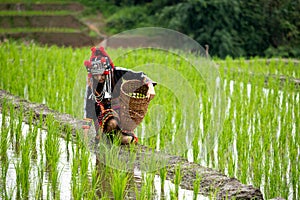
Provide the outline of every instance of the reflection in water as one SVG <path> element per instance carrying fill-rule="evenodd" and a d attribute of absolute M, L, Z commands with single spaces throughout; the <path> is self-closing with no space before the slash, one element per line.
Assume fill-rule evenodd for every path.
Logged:
<path fill-rule="evenodd" d="M 59 139 L 60 147 L 60 152 L 62 152 L 60 158 L 58 165 L 58 170 L 60 174 L 58 184 L 59 182 L 60 199 L 71 199 L 71 184 L 70 186 L 71 178 L 71 169 L 67 154 L 67 148 L 64 144 L 64 139 Z M 44 148 L 39 149 L 39 146 L 44 143 L 46 136 L 46 132 L 42 130 L 38 130 L 38 135 L 37 137 L 42 139 L 37 139 L 36 147 L 37 148 L 37 157 L 31 160 L 30 181 L 30 190 L 29 197 L 34 198 L 35 193 L 38 189 L 38 184 L 40 180 L 39 172 L 40 168 L 40 162 L 46 163 L 44 152 Z M 15 189 L 17 184 L 17 174 L 16 167 L 19 159 L 18 155 L 15 154 L 15 150 L 10 146 L 7 152 L 9 160 L 9 165 L 6 177 L 6 191 L 11 191 L 12 195 L 12 199 L 16 199 L 16 193 Z M 50 179 L 47 172 L 44 172 L 43 176 L 44 178 L 42 185 L 43 195 L 43 199 L 47 199 L 48 194 L 47 193 L 49 189 Z M 22 132 L 24 138 L 29 132 L 29 127 L 26 123 L 22 123 Z M 0 114 L 0 122 L 2 119 L 2 114 Z M 70 150 L 68 153 L 72 155 Z"/>
<path fill-rule="evenodd" d="M 279 143 L 281 135 L 287 130 L 291 130 L 289 141 L 290 145 L 294 143 L 299 147 L 296 141 L 297 137 L 297 125 L 299 121 L 296 114 L 299 109 L 296 105 L 299 105 L 300 93 L 287 93 L 279 90 L 277 95 L 274 95 L 275 90 L 270 90 L 264 87 L 261 97 L 264 101 L 258 101 L 267 104 L 268 95 L 275 99 L 278 114 L 273 121 L 277 127 L 274 136 L 275 143 L 270 143 L 269 149 L 276 147 L 281 147 Z M 59 181 L 59 189 L 61 199 L 72 199 L 72 194 L 71 190 L 72 162 L 68 159 L 74 157 L 70 145 L 68 149 L 63 139 L 60 139 L 60 159 L 58 165 L 58 171 L 60 172 Z M 20 157 L 16 153 L 18 145 L 10 144 L 6 152 L 8 157 L 8 171 L 1 177 L 0 184 L 1 189 L 5 188 L 8 195 L 12 194 L 10 199 L 16 199 L 16 177 L 17 175 L 16 170 Z M 33 197 L 40 181 L 39 176 L 39 170 L 40 162 L 45 163 L 44 148 L 39 148 L 39 146 L 44 144 L 47 132 L 39 130 L 38 138 L 36 145 L 37 153 L 36 158 L 31 160 L 30 183 L 31 183 L 29 196 Z M 229 88 L 225 112 L 227 118 L 232 111 L 232 118 L 237 119 L 237 111 L 231 97 L 234 95 L 234 88 L 241 87 L 240 91 L 246 91 L 243 97 L 247 99 L 246 103 L 251 103 L 252 95 L 256 93 L 255 89 L 260 89 L 247 84 L 241 84 L 230 80 L 225 82 L 224 87 Z M 287 190 L 290 195 L 288 199 L 292 199 L 298 187 L 297 183 L 293 183 L 294 179 L 292 171 L 297 171 L 297 166 L 293 166 L 293 160 L 290 160 L 292 152 L 287 151 L 286 156 L 283 161 L 286 163 L 275 163 L 277 166 L 284 167 L 288 170 L 278 171 L 284 175 L 285 180 L 279 180 L 284 184 L 289 185 Z M 274 156 L 269 157 L 269 152 L 263 152 L 260 162 L 268 168 L 258 168 L 261 175 L 260 189 L 264 192 L 265 188 L 269 190 L 267 175 L 271 172 L 274 165 Z M 170 191 L 174 190 L 174 185 L 168 181 L 165 182 L 165 187 L 161 189 L 160 176 L 154 175 L 154 199 L 170 199 Z M 136 185 L 140 191 L 144 179 L 142 174 L 138 169 L 134 168 L 132 174 L 129 174 L 128 187 L 128 198 L 134 198 L 136 193 L 134 189 Z M 238 153 L 237 127 L 233 122 L 231 130 L 233 134 L 231 147 L 232 159 L 232 166 L 238 166 L 239 162 Z M 111 186 L 110 182 L 104 179 L 99 186 L 98 196 L 112 196 L 111 190 Z M 48 197 L 48 186 L 50 182 L 47 172 L 44 172 L 42 181 L 43 195 L 44 199 Z M 193 192 L 179 189 L 179 199 L 190 199 Z M 257 127 L 252 123 L 249 123 L 247 132 L 251 140 Z M 217 157 L 218 149 L 217 144 L 214 149 L 214 164 L 218 167 L 220 159 Z M 197 161 L 202 165 L 206 165 L 206 152 L 202 150 L 204 157 L 198 156 Z M 192 149 L 189 149 L 187 156 L 188 160 L 192 162 L 194 157 Z M 200 129 L 202 136 L 204 130 L 203 117 L 201 114 L 200 119 Z M 28 126 L 23 123 L 22 127 L 24 137 L 28 132 Z M 231 174 L 236 178 L 239 167 L 234 167 Z M 93 167 L 97 166 L 95 156 L 92 155 L 91 162 Z M 250 119 L 259 122 L 259 114 Z M 206 149 L 201 142 L 198 143 L 200 150 Z M 226 174 L 230 174 L 229 169 L 225 166 L 224 170 Z M 248 183 L 253 181 L 250 173 Z M 200 97 L 200 110 L 202 110 L 202 101 Z M 0 168 L 2 172 L 4 166 L 1 162 Z M 290 118 L 284 118 L 287 114 L 291 115 Z M 175 117 L 172 121 L 176 128 Z M 285 129 L 287 125 L 291 126 L 291 129 Z M 2 187 L 3 181 L 5 179 L 5 187 Z M 9 118 L 7 117 L 6 121 L 9 125 Z M 296 150 L 296 156 L 299 155 L 299 151 Z M 283 122 L 288 119 L 289 124 Z M 141 139 L 145 135 L 141 132 Z M 294 148 L 292 145 L 285 148 Z M 0 121 L 2 121 L 2 116 L 0 113 Z M 103 169 L 108 166 L 102 166 Z M 260 169 L 264 169 L 263 173 Z M 27 92 L 27 87 L 24 88 Z M 275 158 L 280 160 L 280 157 Z M 160 142 L 158 137 L 158 143 Z"/>
<path fill-rule="evenodd" d="M 160 199 L 167 200 L 172 199 L 171 196 L 172 192 L 174 193 L 175 189 L 175 185 L 170 181 L 166 180 L 164 184 L 164 188 L 161 187 L 161 180 L 160 176 L 151 174 L 150 176 L 153 175 L 153 181 L 151 178 L 153 185 L 147 185 L 147 179 L 149 174 L 143 173 L 136 167 L 130 172 L 126 171 L 121 173 L 126 173 L 129 178 L 126 185 L 126 189 L 124 199 L 144 199 L 147 194 L 145 194 L 145 189 L 149 188 L 151 192 L 150 199 L 157 200 L 162 200 Z M 113 193 L 111 185 L 112 177 L 112 173 L 114 173 L 116 169 L 111 168 L 101 162 L 96 158 L 96 163 L 97 167 L 98 175 L 101 179 L 99 186 L 100 191 L 98 195 L 101 197 L 107 197 L 111 199 L 114 199 Z M 186 200 L 193 199 L 193 191 L 179 188 L 179 192 L 178 199 L 181 200 Z M 210 198 L 198 194 L 197 200 L 207 200 Z M 145 195 L 144 197 L 140 195 Z"/>
<path fill-rule="evenodd" d="M 113 190 L 115 190 L 113 186 L 114 182 L 113 178 L 115 174 L 126 178 L 124 189 L 124 199 L 135 199 L 142 198 L 142 193 L 146 196 L 145 192 L 150 191 L 151 199 L 171 199 L 170 194 L 174 191 L 175 186 L 170 181 L 166 180 L 163 188 L 161 188 L 161 179 L 158 175 L 146 173 L 142 173 L 138 168 L 134 167 L 129 171 L 117 173 L 116 169 L 111 168 L 99 161 L 95 154 L 91 154 L 90 161 L 93 164 L 89 166 L 89 175 L 93 171 L 92 167 L 96 167 L 99 180 L 96 191 L 99 198 L 110 199 L 117 199 L 113 197 L 116 195 Z M 29 199 L 34 199 L 40 183 L 42 181 L 41 185 L 42 191 L 42 198 L 45 199 L 51 198 L 51 190 L 49 190 L 49 185 L 51 185 L 51 180 L 48 173 L 44 168 L 43 175 L 39 175 L 41 172 L 41 165 L 46 164 L 45 151 L 44 146 L 47 134 L 47 132 L 43 130 L 38 130 L 38 133 L 36 143 L 36 157 L 31 159 L 30 178 L 30 184 Z M 59 146 L 60 156 L 57 168 L 59 173 L 58 184 L 58 188 L 60 199 L 72 199 L 72 163 L 73 151 L 77 147 L 73 143 L 73 148 L 67 145 L 67 142 L 61 138 L 59 140 Z M 11 199 L 16 199 L 17 192 L 15 188 L 17 184 L 17 174 L 16 166 L 20 157 L 16 153 L 11 144 L 7 152 L 9 163 L 8 171 L 7 171 L 5 179 L 6 183 L 6 192 L 10 195 Z M 193 195 L 193 191 L 186 190 L 179 188 L 179 199 L 192 199 Z M 22 122 L 22 133 L 24 138 L 30 133 L 29 126 Z M 208 199 L 200 195 L 199 194 L 197 199 Z M 0 114 L 0 121 L 2 121 L 2 114 Z M 9 118 L 7 117 L 7 123 L 9 123 Z M 44 179 L 40 180 L 41 176 Z M 2 126 L 0 122 L 0 128 Z"/>

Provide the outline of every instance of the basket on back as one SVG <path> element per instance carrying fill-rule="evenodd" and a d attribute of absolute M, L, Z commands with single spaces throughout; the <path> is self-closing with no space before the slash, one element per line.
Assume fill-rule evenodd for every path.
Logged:
<path fill-rule="evenodd" d="M 121 85 L 120 100 L 120 115 L 119 113 L 120 119 L 120 128 L 125 132 L 133 132 L 136 127 L 141 123 L 147 112 L 149 103 L 149 99 L 146 97 L 148 89 L 148 86 L 143 83 L 139 80 L 128 80 L 130 81 L 126 81 Z"/>

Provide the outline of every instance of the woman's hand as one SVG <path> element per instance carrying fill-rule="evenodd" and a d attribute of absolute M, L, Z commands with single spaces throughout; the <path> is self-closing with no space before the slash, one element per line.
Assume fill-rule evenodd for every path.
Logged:
<path fill-rule="evenodd" d="M 154 98 L 155 94 L 155 92 L 154 87 L 152 83 L 148 83 L 148 86 L 147 97 L 150 101 L 151 100 Z"/>

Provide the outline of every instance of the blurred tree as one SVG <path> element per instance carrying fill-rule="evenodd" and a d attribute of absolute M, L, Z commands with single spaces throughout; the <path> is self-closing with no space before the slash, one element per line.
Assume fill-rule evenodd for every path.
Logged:
<path fill-rule="evenodd" d="M 237 30 L 236 31 L 240 14 L 240 9 L 238 0 L 209 1 L 201 0 L 200 1 L 188 0 L 188 1 L 165 7 L 161 11 L 158 16 L 160 24 L 164 24 L 165 27 L 177 30 L 190 36 L 202 45 L 208 44 L 212 53 L 220 57 L 224 57 L 227 55 L 244 56 L 245 52 L 241 47 L 241 39 Z"/>
<path fill-rule="evenodd" d="M 78 0 L 100 8 L 106 15 L 109 26 L 108 28 L 113 30 L 111 33 L 119 32 L 128 29 L 144 26 L 158 26 L 173 29 L 183 33 L 193 38 L 203 46 L 207 44 L 210 46 L 210 54 L 216 56 L 223 58 L 229 55 L 233 57 L 270 56 L 281 56 L 300 57 L 300 0 L 249 0 L 245 1 L 241 0 L 92 0 Z"/>

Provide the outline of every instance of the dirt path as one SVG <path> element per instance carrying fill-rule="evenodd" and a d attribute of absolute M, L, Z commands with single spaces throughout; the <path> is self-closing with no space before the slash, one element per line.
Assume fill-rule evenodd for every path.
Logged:
<path fill-rule="evenodd" d="M 166 162 L 167 178 L 169 180 L 174 181 L 176 165 L 180 164 L 181 172 L 181 177 L 182 177 L 180 186 L 184 189 L 193 190 L 193 184 L 196 179 L 196 174 L 198 174 L 201 178 L 199 193 L 205 196 L 209 196 L 216 193 L 217 199 L 233 199 L 231 198 L 240 199 L 263 199 L 261 191 L 253 186 L 240 183 L 237 179 L 228 177 L 218 171 L 204 167 L 198 164 L 189 162 L 185 159 L 178 156 L 164 155 L 154 151 L 157 157 L 163 157 Z M 74 118 L 67 114 L 59 113 L 50 109 L 44 105 L 29 102 L 11 94 L 3 90 L 0 90 L 0 111 L 2 110 L 2 106 L 4 99 L 13 104 L 17 109 L 23 104 L 24 114 L 24 121 L 28 120 L 30 110 L 34 110 L 34 120 L 37 122 L 42 114 L 43 121 L 50 113 L 61 125 L 63 130 L 68 127 L 72 128 L 73 132 L 81 127 L 82 121 Z M 146 157 L 149 152 L 153 153 L 153 151 L 145 146 L 137 145 L 136 148 L 138 149 L 136 157 L 135 165 L 139 168 L 139 160 Z M 122 148 L 121 153 L 126 153 L 126 146 Z"/>

